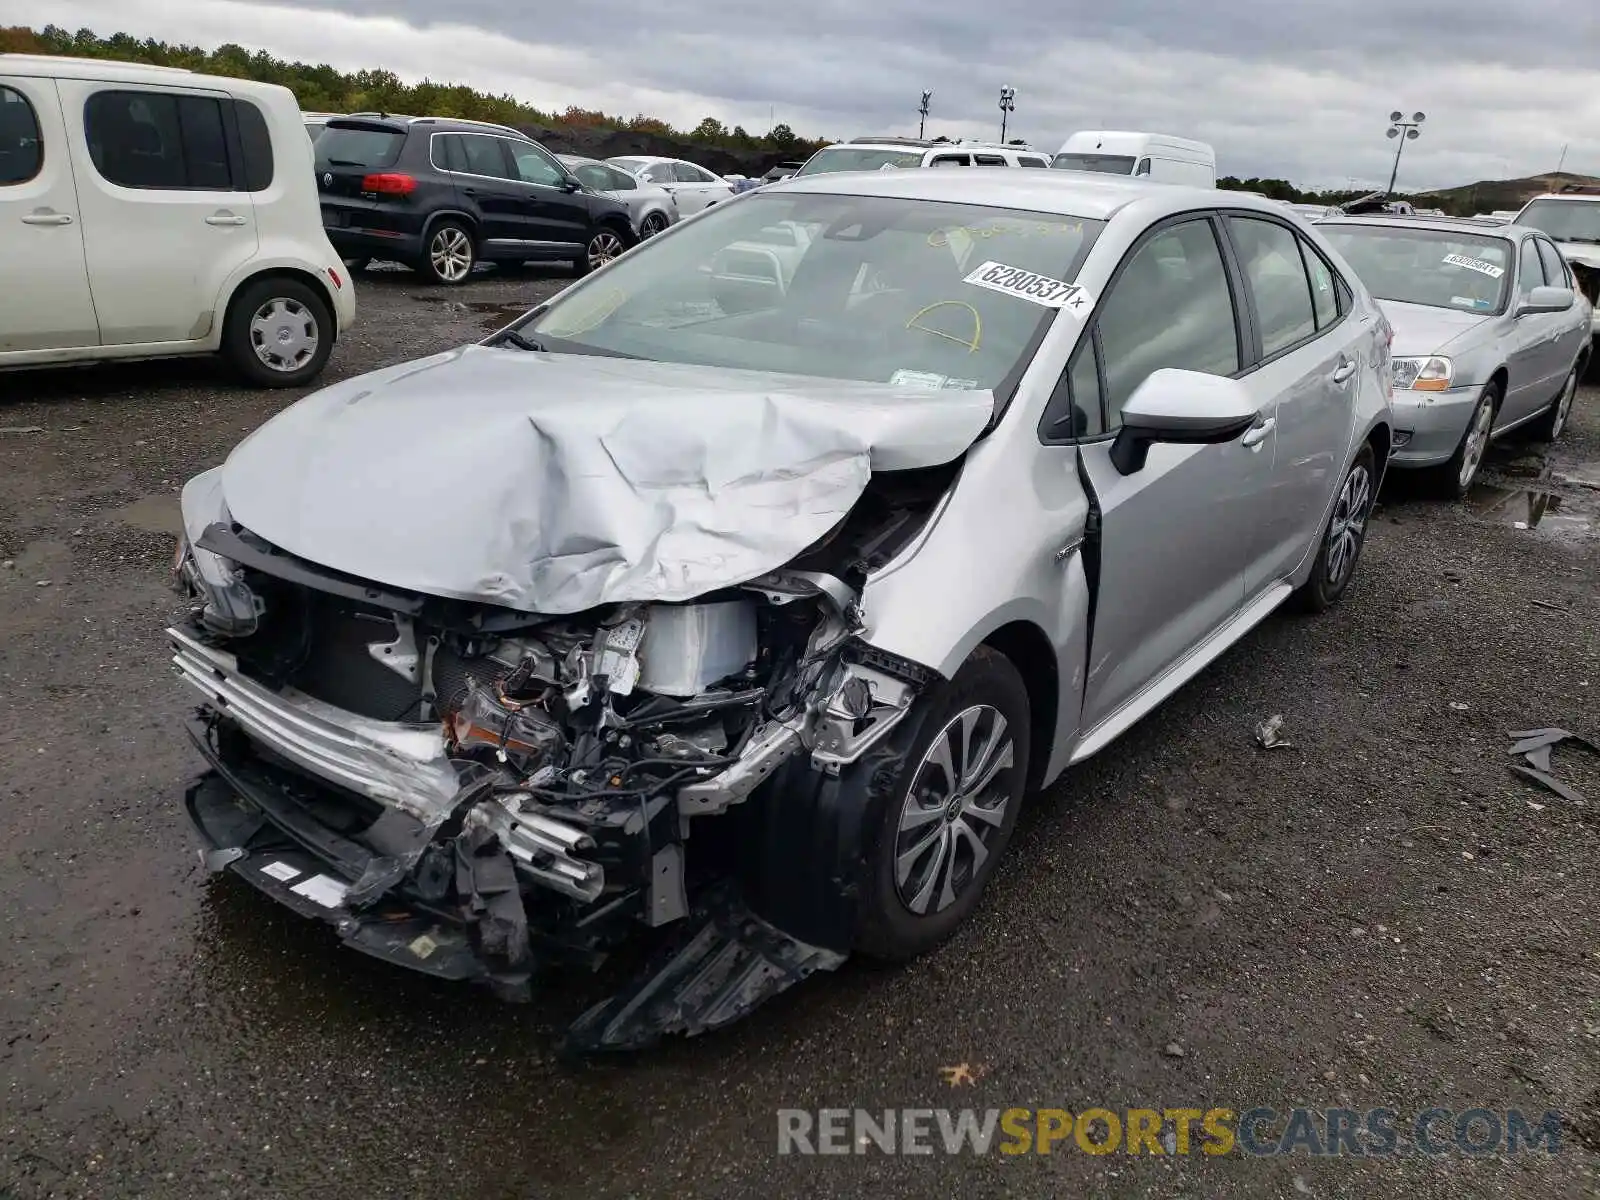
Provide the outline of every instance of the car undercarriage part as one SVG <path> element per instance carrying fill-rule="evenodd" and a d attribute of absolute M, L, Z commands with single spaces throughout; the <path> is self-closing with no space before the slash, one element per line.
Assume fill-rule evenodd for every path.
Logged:
<path fill-rule="evenodd" d="M 197 605 L 190 620 L 169 630 L 175 668 L 202 701 L 193 737 L 213 771 L 190 791 L 189 812 L 206 839 L 206 866 L 235 873 L 300 912 L 328 920 L 350 946 L 432 974 L 487 983 L 505 998 L 525 998 L 540 966 L 563 960 L 595 965 L 642 929 L 672 927 L 672 953 L 576 1025 L 570 1043 L 599 1049 L 643 1045 L 666 1031 L 692 1033 L 721 1026 L 815 970 L 835 968 L 844 954 L 792 938 L 747 908 L 736 883 L 742 849 L 727 820 L 740 807 L 783 802 L 761 789 L 787 762 L 834 776 L 880 743 L 937 675 L 862 642 L 861 562 L 882 561 L 917 532 L 951 476 L 874 494 L 870 515 L 855 514 L 792 567 L 687 603 L 628 603 L 552 618 L 393 591 L 329 573 L 266 545 L 237 526 L 206 529 L 219 581 L 179 574 Z M 253 618 L 230 625 L 206 619 L 220 581 L 241 589 Z"/>

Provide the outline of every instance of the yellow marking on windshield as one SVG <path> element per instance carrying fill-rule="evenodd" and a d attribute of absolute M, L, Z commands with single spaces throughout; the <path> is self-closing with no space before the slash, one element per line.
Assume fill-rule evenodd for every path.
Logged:
<path fill-rule="evenodd" d="M 1082 233 L 1082 222 L 1070 224 L 1061 222 L 994 221 L 983 225 L 958 226 L 932 231 L 927 238 L 927 244 L 933 248 L 942 248 L 950 244 L 953 237 L 958 234 L 971 238 L 989 238 L 1006 235 L 1020 236 Z"/>
<path fill-rule="evenodd" d="M 914 330 L 928 333 L 967 347 L 969 354 L 977 352 L 981 346 L 982 328 L 981 316 L 972 305 L 959 301 L 947 300 L 932 303 L 917 311 L 908 321 L 905 327 L 908 331 Z M 918 323 L 924 316 L 933 311 L 945 307 L 958 307 L 966 310 L 972 315 L 974 326 L 973 336 L 970 340 Z"/>
<path fill-rule="evenodd" d="M 568 337 L 589 332 L 601 325 L 629 299 L 628 292 L 614 287 L 597 293 L 586 306 L 582 295 L 575 301 L 558 307 L 540 323 L 540 330 L 558 337 Z M 563 314 L 575 323 L 563 325 L 559 323 L 559 319 Z M 558 319 L 556 323 L 548 323 L 552 317 Z"/>

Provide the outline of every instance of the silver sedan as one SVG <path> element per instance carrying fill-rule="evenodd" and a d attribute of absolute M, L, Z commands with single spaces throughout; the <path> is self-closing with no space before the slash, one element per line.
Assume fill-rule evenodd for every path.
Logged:
<path fill-rule="evenodd" d="M 581 156 L 557 155 L 559 159 L 582 184 L 594 191 L 612 197 L 626 204 L 637 238 L 643 240 L 658 234 L 679 220 L 680 214 L 676 196 L 660 186 L 642 181 L 627 172 L 606 162 Z"/>
<path fill-rule="evenodd" d="M 1395 330 L 1394 357 L 1395 467 L 1428 469 L 1431 481 L 1445 496 L 1464 497 L 1476 477 L 1490 440 L 1524 427 L 1538 439 L 1555 440 L 1565 429 L 1589 353 L 1590 304 L 1575 289 L 1571 268 L 1547 236 L 1534 229 L 1462 219 L 1373 216 L 1324 220 L 1316 227 L 1343 254 L 1380 302 Z"/>
<path fill-rule="evenodd" d="M 754 191 L 648 240 L 480 343 L 336 384 L 285 409 L 184 490 L 179 575 L 196 608 L 171 634 L 176 665 L 211 715 L 199 747 L 215 768 L 188 803 L 213 863 L 395 964 L 526 991 L 531 971 L 567 952 L 584 963 L 626 932 L 683 921 L 680 958 L 579 1023 L 607 1046 L 716 1025 L 852 950 L 895 961 L 932 949 L 972 913 L 1006 849 L 1026 796 L 1105 748 L 1287 601 L 1322 612 L 1351 588 L 1392 439 L 1388 321 L 1323 235 L 1266 199 L 1074 172 L 973 169 L 803 177 Z M 784 250 L 777 269 L 747 274 L 739 260 L 766 245 Z M 754 983 L 705 989 L 708 970 Z"/>

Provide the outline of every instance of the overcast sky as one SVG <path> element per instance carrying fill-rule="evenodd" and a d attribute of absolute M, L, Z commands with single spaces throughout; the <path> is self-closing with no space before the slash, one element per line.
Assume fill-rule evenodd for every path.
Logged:
<path fill-rule="evenodd" d="M 689 127 L 708 114 L 758 133 L 781 121 L 803 135 L 842 138 L 868 133 L 916 133 L 919 91 L 934 88 L 929 134 L 998 137 L 1000 86 L 1017 89 L 1011 132 L 1051 151 L 1078 128 L 1143 129 L 1199 138 L 1215 145 L 1221 174 L 1285 177 L 1303 187 L 1386 184 L 1396 144 L 1383 136 L 1392 109 L 1428 114 L 1420 139 L 1406 147 L 1398 186 L 1405 190 L 1554 171 L 1565 143 L 1567 168 L 1600 176 L 1600 0 L 1009 0 L 811 0 L 789 4 L 752 4 L 744 0 L 584 0 L 523 6 L 499 0 L 350 0 L 250 3 L 239 0 L 0 0 L 0 20 L 213 45 L 227 42 L 345 69 L 383 66 L 409 81 L 458 82 L 558 111 L 571 104 L 628 115 L 641 112 Z"/>

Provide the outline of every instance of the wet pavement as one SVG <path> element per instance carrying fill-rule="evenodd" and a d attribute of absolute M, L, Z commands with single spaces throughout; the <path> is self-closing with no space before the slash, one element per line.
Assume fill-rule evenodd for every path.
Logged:
<path fill-rule="evenodd" d="M 903 1195 L 1574 1197 L 1596 1195 L 1600 1118 L 1599 766 L 1563 748 L 1556 763 L 1591 802 L 1576 807 L 1509 774 L 1505 731 L 1554 724 L 1600 734 L 1599 389 L 1585 390 L 1562 445 L 1497 447 L 1483 483 L 1463 506 L 1387 491 L 1352 594 L 1325 618 L 1274 617 L 1134 731 L 1032 803 L 976 920 L 934 956 L 897 970 L 855 964 L 810 981 L 737 1028 L 631 1059 L 572 1066 L 553 1058 L 553 1033 L 597 994 L 595 981 L 563 978 L 531 1006 L 510 1007 L 366 960 L 233 880 L 203 875 L 181 807 L 181 789 L 200 763 L 179 732 L 186 702 L 168 671 L 161 629 L 179 606 L 165 587 L 179 487 L 291 398 L 240 390 L 208 362 L 130 365 L 7 377 L 0 405 L 0 1127 L 0 1198 Z M 1289 1107 L 1293 1105 L 1561 1109 L 1573 1120 L 1564 1154 L 1401 1161 L 1091 1156 L 1063 1143 L 1052 1156 L 779 1156 L 780 1107 Z M 487 272 L 464 290 L 431 289 L 403 271 L 360 278 L 361 323 L 337 349 L 326 381 L 474 339 L 559 286 L 554 276 Z M 1259 751 L 1250 730 L 1277 712 L 1292 750 Z"/>

